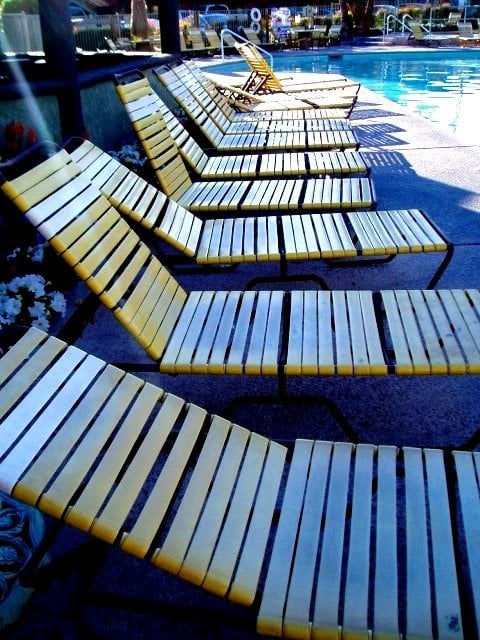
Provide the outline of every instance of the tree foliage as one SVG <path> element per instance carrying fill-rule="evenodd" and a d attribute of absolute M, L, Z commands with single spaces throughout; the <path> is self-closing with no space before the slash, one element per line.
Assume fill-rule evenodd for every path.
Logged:
<path fill-rule="evenodd" d="M 0 12 L 7 13 L 16 13 L 37 14 L 39 13 L 38 0 L 0 0 Z"/>

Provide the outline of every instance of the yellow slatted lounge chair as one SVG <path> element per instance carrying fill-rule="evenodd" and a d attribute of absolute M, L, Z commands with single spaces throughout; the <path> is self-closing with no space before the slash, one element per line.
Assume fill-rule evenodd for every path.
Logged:
<path fill-rule="evenodd" d="M 255 616 L 257 633 L 288 638 L 417 638 L 442 639 L 473 638 L 468 631 L 480 623 L 478 525 L 480 518 L 479 453 L 352 443 L 297 439 L 292 449 L 207 411 L 35 328 L 10 338 L 10 347 L 0 359 L 0 489 L 45 514 L 174 575 L 231 602 L 234 616 L 242 615 L 242 607 Z"/>
<path fill-rule="evenodd" d="M 263 278 L 262 281 L 288 281 L 287 263 L 295 260 L 334 259 L 348 260 L 349 265 L 355 257 L 362 257 L 361 266 L 365 266 L 365 258 L 371 257 L 376 265 L 381 256 L 393 258 L 397 254 L 425 252 L 445 252 L 445 257 L 429 284 L 429 289 L 436 284 L 450 261 L 454 249 L 419 210 L 338 213 L 275 215 L 259 218 L 254 216 L 232 220 L 216 219 L 202 220 L 165 196 L 92 143 L 79 139 L 72 139 L 66 147 L 74 161 L 84 174 L 123 215 L 139 224 L 186 257 L 202 265 L 232 264 L 258 262 L 279 262 L 280 272 L 278 277 Z M 318 275 L 312 274 L 309 279 L 325 284 Z M 184 264 L 177 256 L 169 264 Z"/>
<path fill-rule="evenodd" d="M 457 39 L 458 43 L 461 47 L 465 47 L 476 46 L 480 45 L 480 36 L 478 33 L 474 33 L 471 21 L 466 23 L 459 23 L 458 28 L 458 37 Z"/>
<path fill-rule="evenodd" d="M 257 113 L 250 114 L 240 113 L 230 105 L 223 94 L 219 92 L 215 83 L 192 61 L 183 61 L 169 67 L 180 82 L 185 83 L 189 89 L 195 96 L 200 95 L 205 102 L 205 109 L 213 102 L 231 122 L 244 122 L 248 120 L 258 120 L 261 116 Z M 333 108 L 335 107 L 304 109 L 290 109 L 281 114 L 270 113 L 263 115 L 270 120 L 278 119 L 287 120 L 345 118 L 350 115 L 353 105 L 352 103 L 348 108 Z M 238 91 L 238 88 L 230 87 L 230 91 Z M 248 96 L 252 95 L 247 92 L 242 92 Z"/>
<path fill-rule="evenodd" d="M 214 291 L 202 290 L 189 292 L 173 277 L 108 201 L 81 173 L 64 150 L 54 152 L 51 145 L 37 145 L 12 162 L 1 166 L 2 191 L 75 272 L 152 359 L 157 370 L 167 374 L 274 375 L 280 383 L 292 376 L 421 375 L 478 374 L 480 370 L 480 292 L 476 290 L 320 291 L 314 290 Z M 47 148 L 49 156 L 46 160 L 35 159 Z"/>
<path fill-rule="evenodd" d="M 244 178 L 284 176 L 347 175 L 353 173 L 368 174 L 368 169 L 360 151 L 309 151 L 269 153 L 255 153 L 228 155 L 210 155 L 199 145 L 151 86 L 147 78 L 140 72 L 127 73 L 115 76 L 119 95 L 146 154 L 154 169 L 158 166 L 157 153 L 163 151 L 157 148 L 157 136 L 165 137 L 165 125 L 174 140 L 183 159 L 202 180 L 224 178 L 235 179 Z M 148 131 L 143 135 L 144 128 L 148 126 Z"/>
<path fill-rule="evenodd" d="M 328 31 L 328 45 L 333 45 L 338 44 L 341 42 L 343 34 L 343 24 L 332 24 Z"/>
<path fill-rule="evenodd" d="M 443 37 L 439 36 L 436 37 L 428 34 L 423 28 L 419 22 L 411 21 L 407 23 L 410 30 L 410 32 L 408 39 L 408 44 L 433 47 L 437 47 L 443 42 L 448 44 L 448 40 Z"/>
<path fill-rule="evenodd" d="M 196 28 L 188 28 L 189 36 L 192 47 L 192 52 L 201 54 L 206 55 L 212 55 L 214 52 L 214 47 L 210 46 L 205 43 L 204 38 L 200 29 Z"/>
<path fill-rule="evenodd" d="M 315 92 L 333 90 L 348 90 L 350 96 L 357 96 L 360 86 L 358 83 L 350 82 L 344 77 L 327 74 L 320 76 L 316 73 L 311 81 L 300 83 L 293 78 L 287 80 L 281 79 L 277 76 L 261 54 L 258 48 L 249 43 L 237 43 L 236 48 L 238 52 L 249 66 L 251 73 L 249 77 L 242 88 L 247 91 L 260 92 L 279 92 L 296 93 Z"/>
<path fill-rule="evenodd" d="M 218 34 L 215 29 L 205 29 L 204 34 L 208 44 L 212 51 L 212 53 L 219 53 L 221 48 L 221 43 L 220 38 Z"/>
<path fill-rule="evenodd" d="M 344 117 L 329 118 L 328 116 L 323 118 L 272 120 L 268 122 L 247 120 L 243 118 L 238 119 L 227 116 L 206 90 L 188 74 L 188 77 L 178 77 L 174 70 L 163 70 L 155 69 L 154 73 L 165 87 L 181 106 L 193 104 L 192 112 L 199 108 L 205 111 L 218 128 L 225 134 L 248 133 L 254 133 L 266 130 L 268 125 L 268 131 L 273 133 L 284 132 L 290 133 L 297 131 L 305 132 L 334 131 L 353 131 L 350 122 Z"/>
<path fill-rule="evenodd" d="M 344 130 L 326 129 L 321 120 L 315 121 L 306 120 L 299 123 L 305 125 L 304 130 L 299 130 L 294 120 L 290 131 L 281 131 L 291 124 L 292 120 L 283 125 L 279 120 L 272 123 L 276 126 L 277 122 L 279 130 L 270 132 L 270 126 L 263 122 L 257 123 L 256 132 L 242 132 L 242 126 L 250 123 L 233 123 L 232 129 L 237 132 L 224 132 L 196 98 L 190 92 L 186 93 L 180 86 L 176 87 L 169 85 L 166 74 L 158 74 L 161 81 L 167 82 L 167 88 L 177 100 L 211 147 L 219 151 L 244 152 L 247 147 L 252 151 L 284 151 L 300 149 L 355 149 L 359 146 L 353 130 Z M 309 121 L 311 127 L 318 126 L 318 131 L 307 130 Z"/>
<path fill-rule="evenodd" d="M 245 27 L 242 29 L 244 37 L 248 39 L 249 41 L 250 42 L 257 46 L 263 47 L 263 44 L 259 37 L 257 32 L 253 29 L 248 27 Z"/>
<path fill-rule="evenodd" d="M 314 209 L 318 210 L 371 208 L 374 203 L 373 186 L 368 177 L 339 178 L 327 176 L 323 178 L 299 178 L 287 177 L 272 181 L 246 179 L 205 181 L 201 180 L 193 181 L 189 174 L 175 142 L 170 133 L 161 114 L 153 111 L 154 104 L 148 99 L 148 104 L 142 103 L 141 112 L 131 102 L 128 110 L 132 115 L 132 121 L 161 188 L 166 194 L 191 211 L 234 213 L 240 211 L 253 211 Z M 325 132 L 333 135 L 345 132 Z M 117 86 L 120 93 L 124 87 Z"/>

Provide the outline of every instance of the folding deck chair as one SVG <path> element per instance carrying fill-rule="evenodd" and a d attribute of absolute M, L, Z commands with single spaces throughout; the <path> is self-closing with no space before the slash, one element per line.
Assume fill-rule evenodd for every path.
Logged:
<path fill-rule="evenodd" d="M 202 96 L 202 100 L 205 100 L 205 108 L 213 108 L 212 101 L 231 122 L 257 121 L 261 119 L 272 121 L 281 119 L 285 122 L 289 120 L 347 118 L 350 114 L 354 104 L 349 105 L 348 109 L 336 108 L 285 109 L 280 113 L 273 111 L 263 113 L 258 110 L 239 113 L 229 102 L 214 80 L 207 76 L 199 66 L 193 61 L 176 62 L 168 67 L 176 75 L 179 81 L 187 83 L 191 93 Z M 232 92 L 238 92 L 240 88 L 231 86 L 228 90 Z M 251 94 L 244 92 L 240 92 L 245 96 L 252 98 Z"/>
<path fill-rule="evenodd" d="M 368 174 L 369 170 L 359 151 L 320 151 L 234 154 L 210 155 L 200 146 L 151 86 L 146 77 L 140 71 L 115 76 L 118 87 L 118 94 L 125 107 L 139 140 L 152 164 L 156 161 L 156 135 L 164 136 L 163 131 L 166 126 L 184 160 L 189 166 L 202 180 L 224 178 L 234 179 L 251 177 L 298 176 Z M 147 125 L 148 118 L 148 138 L 141 134 Z"/>
<path fill-rule="evenodd" d="M 255 93 L 262 92 L 274 92 L 299 93 L 314 92 L 330 90 L 348 90 L 353 97 L 358 94 L 360 87 L 358 83 L 351 82 L 345 76 L 334 76 L 330 74 L 324 74 L 320 80 L 317 74 L 314 81 L 300 83 L 294 79 L 286 80 L 281 80 L 273 71 L 266 61 L 257 47 L 250 43 L 237 43 L 236 48 L 238 52 L 249 66 L 251 73 L 242 87 L 243 90 Z"/>
<path fill-rule="evenodd" d="M 445 452 L 435 449 L 306 440 L 297 440 L 291 448 L 241 427 L 205 410 L 34 328 L 22 334 L 2 336 L 9 348 L 0 359 L 0 490 L 54 518 L 154 565 L 212 593 L 255 615 L 257 633 L 294 639 L 347 637 L 472 639 L 480 621 L 480 556 L 478 545 L 480 454 L 462 451 Z"/>
<path fill-rule="evenodd" d="M 373 187 L 368 177 L 337 178 L 328 176 L 324 178 L 283 178 L 269 182 L 259 179 L 192 181 L 176 144 L 158 108 L 159 98 L 147 93 L 138 101 L 134 99 L 138 96 L 135 83 L 133 87 L 125 89 L 123 85 L 117 85 L 118 92 L 153 168 L 161 189 L 180 204 L 193 211 L 204 212 L 212 211 L 230 213 L 249 210 L 310 209 L 342 209 L 371 208 L 374 202 Z M 347 132 L 329 132 L 333 134 Z"/>
<path fill-rule="evenodd" d="M 378 264 L 381 256 L 388 260 L 399 254 L 425 252 L 446 252 L 427 288 L 435 287 L 453 255 L 453 247 L 419 210 L 310 214 L 238 218 L 234 220 L 214 219 L 202 220 L 165 196 L 92 143 L 81 139 L 71 139 L 65 148 L 84 174 L 123 215 L 139 224 L 186 257 L 188 262 L 194 260 L 201 265 L 232 264 L 258 262 L 280 262 L 279 277 L 265 277 L 260 280 L 288 282 L 287 262 L 306 259 L 347 260 L 350 266 L 354 257 L 362 257 L 361 266 L 366 265 L 365 258 L 371 257 L 373 263 Z M 162 260 L 169 259 L 169 265 L 184 264 L 178 255 L 167 257 L 164 252 Z M 308 279 L 325 284 L 317 274 L 311 274 Z M 259 278 L 254 278 L 246 288 L 256 285 Z"/>
<path fill-rule="evenodd" d="M 65 152 L 49 145 L 39 145 L 2 168 L 2 191 L 61 256 L 152 359 L 156 370 L 169 374 L 192 373 L 200 374 L 276 376 L 282 392 L 282 384 L 289 376 L 358 375 L 387 375 L 478 374 L 480 370 L 480 294 L 479 290 L 321 291 L 186 291 L 159 261 L 103 195 L 83 176 Z M 52 156 L 41 162 L 36 156 L 46 151 Z"/>

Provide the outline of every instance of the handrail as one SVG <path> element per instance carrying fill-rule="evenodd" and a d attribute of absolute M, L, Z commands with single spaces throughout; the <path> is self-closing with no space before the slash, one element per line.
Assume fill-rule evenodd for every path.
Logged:
<path fill-rule="evenodd" d="M 263 54 L 269 58 L 269 63 L 271 68 L 273 69 L 273 57 L 271 53 L 255 44 L 246 38 L 235 32 L 227 28 L 221 30 L 220 35 L 220 45 L 222 60 L 226 59 L 225 58 L 224 53 L 224 33 L 228 33 L 238 40 L 248 43 L 253 46 Z"/>
<path fill-rule="evenodd" d="M 401 26 L 401 30 L 402 36 L 405 32 L 405 30 L 411 32 L 410 28 L 406 22 L 408 20 L 413 20 L 413 17 L 408 14 L 404 14 L 401 20 L 392 14 L 388 14 L 384 18 L 383 40 L 385 40 L 386 33 L 390 33 L 390 23 L 399 23 Z"/>

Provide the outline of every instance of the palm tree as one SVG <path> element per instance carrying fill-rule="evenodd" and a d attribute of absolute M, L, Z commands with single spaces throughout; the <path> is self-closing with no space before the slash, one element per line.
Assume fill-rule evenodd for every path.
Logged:
<path fill-rule="evenodd" d="M 148 25 L 147 6 L 145 0 L 131 0 L 131 37 L 139 39 L 148 39 L 149 32 Z"/>

